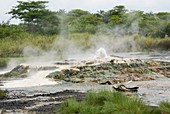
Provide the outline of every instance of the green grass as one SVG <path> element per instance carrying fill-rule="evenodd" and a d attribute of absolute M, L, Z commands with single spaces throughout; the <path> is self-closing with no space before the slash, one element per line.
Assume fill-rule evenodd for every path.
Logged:
<path fill-rule="evenodd" d="M 140 46 L 142 50 L 162 50 L 160 51 L 164 50 L 165 51 L 170 50 L 170 38 L 169 37 L 167 38 L 142 38 L 137 40 L 139 41 L 137 41 Z"/>
<path fill-rule="evenodd" d="M 48 50 L 51 45 L 53 42 L 57 37 L 58 36 L 49 36 L 51 37 L 45 36 L 41 36 L 27 35 L 27 37 L 20 38 L 18 39 L 14 39 L 10 38 L 0 39 L 0 57 L 18 57 L 22 56 L 23 49 L 28 46 L 33 46 L 34 48 L 34 46 L 44 50 Z"/>
<path fill-rule="evenodd" d="M 7 58 L 0 58 L 0 68 L 4 68 L 8 66 L 7 65 L 9 61 L 9 59 Z"/>
<path fill-rule="evenodd" d="M 2 90 L 0 90 L 0 99 L 2 99 L 6 98 L 6 92 Z"/>
<path fill-rule="evenodd" d="M 57 113 L 60 114 L 99 114 L 155 114 L 155 112 L 149 107 L 143 103 L 143 101 L 136 98 L 131 98 L 124 95 L 118 92 L 107 91 L 105 90 L 103 91 L 97 92 L 93 92 L 91 91 L 87 93 L 85 98 L 84 100 L 79 102 L 74 99 L 70 99 L 63 103 L 59 109 L 54 111 Z"/>
<path fill-rule="evenodd" d="M 70 45 L 75 48 L 83 51 L 87 51 L 89 49 L 94 49 L 99 46 L 104 46 L 102 45 L 109 47 L 110 50 L 115 51 L 134 51 L 132 50 L 139 51 L 148 51 L 159 50 L 163 50 L 165 51 L 170 50 L 170 38 L 145 38 L 138 36 L 130 36 L 122 38 L 115 38 L 114 36 L 110 35 L 98 34 L 94 35 L 87 33 L 72 33 L 67 35 L 67 38 L 63 39 L 63 45 L 61 41 L 62 37 L 63 36 L 58 35 L 50 36 L 45 36 L 26 34 L 26 33 L 18 34 L 18 35 L 15 39 L 14 36 L 13 36 L 0 39 L 0 57 L 22 57 L 23 55 L 23 51 L 25 47 L 30 46 L 35 47 L 41 50 L 48 51 L 52 48 L 54 48 L 57 50 L 64 50 L 68 49 Z M 54 44 L 58 44 L 60 46 L 54 46 Z M 124 44 L 120 43 L 124 41 Z M 126 50 L 121 50 L 121 49 L 125 49 Z M 121 45 L 116 45 L 119 44 Z"/>
<path fill-rule="evenodd" d="M 159 105 L 159 109 L 162 113 L 163 114 L 170 114 L 170 103 L 166 101 L 162 101 Z"/>
<path fill-rule="evenodd" d="M 103 90 L 98 92 L 91 91 L 87 92 L 86 96 L 85 97 L 82 101 L 78 101 L 74 98 L 69 99 L 64 102 L 59 108 L 54 111 L 55 112 L 58 114 L 170 114 L 170 103 L 166 101 L 161 102 L 159 106 L 154 108 L 147 105 L 140 99 L 132 97 L 126 96 L 123 94 L 119 92 Z"/>

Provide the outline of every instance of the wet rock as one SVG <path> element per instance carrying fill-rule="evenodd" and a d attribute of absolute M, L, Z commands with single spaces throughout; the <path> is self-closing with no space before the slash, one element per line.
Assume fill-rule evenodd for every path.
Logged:
<path fill-rule="evenodd" d="M 56 72 L 53 72 L 46 76 L 47 78 L 60 79 L 60 80 L 64 79 L 65 76 L 59 71 L 54 71 Z"/>
<path fill-rule="evenodd" d="M 70 65 L 70 63 L 68 62 L 57 62 L 53 64 L 60 65 Z"/>
<path fill-rule="evenodd" d="M 87 60 L 86 65 L 91 65 L 95 63 L 94 61 L 88 61 Z"/>
<path fill-rule="evenodd" d="M 150 60 L 145 63 L 149 66 L 153 66 L 151 67 L 156 66 L 160 66 L 161 64 L 161 63 L 156 61 Z"/>
<path fill-rule="evenodd" d="M 104 81 L 106 82 L 102 82 L 99 84 L 104 85 L 111 85 L 113 83 L 110 81 Z"/>
<path fill-rule="evenodd" d="M 58 68 L 59 67 L 53 66 L 42 66 L 44 67 L 40 67 L 36 70 L 54 70 Z M 34 69 L 33 68 L 33 70 L 34 70 Z"/>
<path fill-rule="evenodd" d="M 25 77 L 26 77 L 28 72 L 29 72 L 29 66 L 23 65 L 19 65 L 17 66 L 9 72 L 4 74 L 1 74 L 0 77 L 1 79 L 12 78 Z"/>
<path fill-rule="evenodd" d="M 129 59 L 119 58 L 115 58 L 108 61 L 106 61 L 95 64 L 96 61 L 83 61 L 83 64 L 79 64 L 71 66 L 71 68 L 63 69 L 63 70 L 52 73 L 47 77 L 50 77 L 56 79 L 61 79 L 69 82 L 78 83 L 82 82 L 82 80 L 86 80 L 93 82 L 100 83 L 98 84 L 103 83 L 109 81 L 113 84 L 115 83 L 119 83 L 131 81 L 137 81 L 150 80 L 154 80 L 155 78 L 155 73 L 157 73 L 165 76 L 169 76 L 170 72 L 168 68 L 170 67 L 168 67 L 154 68 L 157 67 L 161 67 L 158 65 L 168 65 L 168 63 L 164 63 L 156 61 L 150 60 L 146 60 L 146 61 L 138 59 Z M 90 78 L 92 78 L 92 80 L 88 80 Z M 99 81 L 94 81 L 97 80 Z"/>
<path fill-rule="evenodd" d="M 115 90 L 120 91 L 121 91 L 128 92 L 126 91 L 131 92 L 137 92 L 139 88 L 140 87 L 127 87 L 124 85 L 118 85 L 118 87 L 112 86 Z"/>
<path fill-rule="evenodd" d="M 82 79 L 76 78 L 72 78 L 71 77 L 70 82 L 75 83 L 83 83 L 85 81 Z"/>
<path fill-rule="evenodd" d="M 69 77 L 77 75 L 80 71 L 79 69 L 75 68 L 72 68 L 68 69 L 64 69 L 60 71 L 56 71 L 51 73 L 47 76 L 45 76 L 49 78 L 60 79 L 61 80 L 65 78 L 71 78 Z"/>

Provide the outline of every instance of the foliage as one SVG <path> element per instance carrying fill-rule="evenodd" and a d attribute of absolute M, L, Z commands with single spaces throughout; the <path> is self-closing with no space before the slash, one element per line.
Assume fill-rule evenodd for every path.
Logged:
<path fill-rule="evenodd" d="M 56 112 L 60 114 L 72 113 L 87 114 L 85 113 L 92 114 L 110 114 L 108 113 L 117 114 L 152 114 L 152 113 L 154 114 L 152 109 L 145 105 L 142 101 L 135 98 L 131 98 L 126 96 L 122 94 L 117 92 L 113 92 L 104 90 L 104 91 L 97 92 L 93 92 L 91 91 L 87 93 L 85 98 L 83 101 L 79 102 L 78 102 L 74 99 L 70 99 L 63 103 L 62 105 Z"/>
<path fill-rule="evenodd" d="M 76 10 L 73 10 L 69 12 L 68 12 L 67 16 L 67 20 L 66 21 L 68 24 L 68 28 L 70 32 L 78 32 L 83 33 L 81 32 L 95 33 L 97 29 L 97 27 L 96 27 L 100 22 L 100 21 L 98 17 L 94 15 L 89 13 L 89 12 L 78 9 L 74 9 Z"/>
<path fill-rule="evenodd" d="M 46 1 L 30 1 L 26 2 L 22 1 L 17 1 L 18 3 L 18 5 L 12 8 L 10 12 L 8 12 L 8 14 L 12 14 L 12 18 L 15 18 L 20 19 L 25 22 L 28 23 L 36 23 L 38 22 L 38 18 L 39 20 L 44 14 L 43 15 L 45 8 L 46 8 L 45 3 L 49 3 Z"/>
<path fill-rule="evenodd" d="M 0 25 L 0 39 L 9 38 L 9 37 L 13 39 L 15 39 L 23 37 L 24 36 L 22 35 L 27 33 L 18 26 L 16 25 L 11 25 L 8 23 L 3 23 L 1 24 Z"/>
<path fill-rule="evenodd" d="M 170 22 L 169 22 L 166 27 L 165 30 L 165 31 L 169 37 L 170 35 Z"/>
<path fill-rule="evenodd" d="M 169 12 L 165 12 L 151 13 L 153 12 L 146 13 L 142 11 L 129 11 L 122 5 L 116 6 L 111 9 L 107 11 L 101 10 L 94 14 L 84 10 L 78 9 L 74 9 L 68 12 L 64 10 L 60 10 L 56 12 L 51 11 L 47 9 L 45 4 L 49 3 L 47 2 L 49 1 L 27 1 L 29 2 L 18 1 L 18 5 L 14 6 L 8 14 L 12 14 L 12 18 L 16 18 L 21 20 L 23 22 L 18 26 L 30 33 L 34 34 L 49 35 L 60 34 L 65 35 L 66 38 L 69 33 L 80 33 L 87 32 L 93 34 L 97 32 L 101 28 L 105 27 L 112 30 L 118 27 L 121 29 L 124 29 L 129 28 L 129 30 L 124 31 L 125 36 L 126 35 L 133 34 L 137 34 L 148 37 L 159 37 L 163 38 L 168 36 L 169 34 L 170 36 L 170 29 L 169 25 L 170 21 L 170 14 Z M 135 24 L 136 27 L 134 27 L 134 22 Z"/>
<path fill-rule="evenodd" d="M 12 18 L 14 18 L 19 19 L 24 22 L 21 27 L 25 30 L 30 33 L 46 35 L 51 35 L 58 34 L 59 30 L 59 18 L 57 16 L 56 12 L 53 12 L 47 9 L 45 4 L 49 2 L 45 1 L 30 1 L 26 2 L 22 1 L 17 1 L 18 3 L 19 4 L 12 8 L 10 12 L 7 13 L 12 15 L 11 19 Z"/>

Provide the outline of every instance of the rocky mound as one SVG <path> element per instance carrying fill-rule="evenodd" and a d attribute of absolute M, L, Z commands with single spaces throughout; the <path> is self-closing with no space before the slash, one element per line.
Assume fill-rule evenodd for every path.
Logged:
<path fill-rule="evenodd" d="M 168 76 L 170 75 L 170 71 L 169 67 L 170 63 L 154 61 L 152 60 L 146 60 L 146 61 L 138 59 L 126 59 L 120 58 L 118 59 L 111 59 L 111 60 L 98 63 L 93 62 L 95 61 L 87 62 L 83 63 L 85 64 L 75 65 L 77 66 L 74 65 L 69 68 L 63 69 L 64 70 L 54 72 L 48 75 L 47 77 L 56 79 L 57 80 L 64 80 L 70 82 L 76 83 L 85 82 L 94 82 L 104 84 L 104 82 L 110 82 L 110 84 L 132 81 L 133 81 L 154 80 L 156 77 L 161 75 Z"/>

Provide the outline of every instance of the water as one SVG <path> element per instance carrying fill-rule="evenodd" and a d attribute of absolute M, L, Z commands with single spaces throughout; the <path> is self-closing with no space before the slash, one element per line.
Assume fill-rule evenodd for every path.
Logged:
<path fill-rule="evenodd" d="M 58 84 L 57 82 L 48 78 L 46 78 L 47 75 L 53 71 L 39 71 L 32 74 L 32 75 L 27 77 L 27 78 L 16 80 L 7 81 L 2 85 L 4 85 L 3 88 L 10 88 L 25 87 L 31 87 L 36 86 L 51 85 Z"/>

